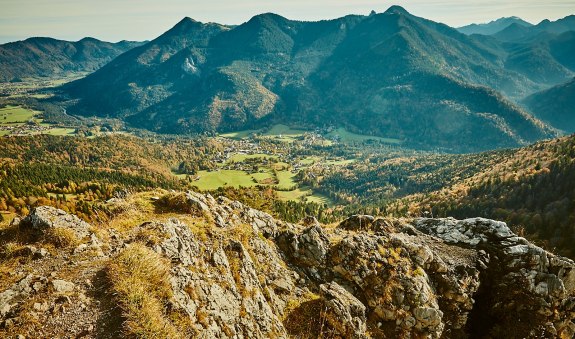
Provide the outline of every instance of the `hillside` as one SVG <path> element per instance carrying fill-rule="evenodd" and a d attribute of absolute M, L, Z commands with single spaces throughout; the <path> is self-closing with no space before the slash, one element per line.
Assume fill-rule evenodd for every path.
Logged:
<path fill-rule="evenodd" d="M 201 140 L 176 140 L 152 141 L 131 137 L 120 136 L 100 137 L 89 139 L 78 137 L 59 137 L 47 136 L 38 136 L 0 139 L 0 211 L 8 216 L 16 214 L 21 215 L 38 205 L 49 205 L 73 212 L 87 220 L 106 218 L 101 203 L 109 199 L 133 192 L 159 188 L 182 188 L 187 187 L 186 183 L 177 179 L 172 173 L 172 169 L 177 167 L 183 162 L 193 162 L 197 168 L 206 169 L 210 168 L 208 156 L 219 151 L 220 147 L 217 143 Z"/>
<path fill-rule="evenodd" d="M 389 204 L 385 209 L 387 213 L 419 215 L 426 211 L 436 216 L 452 216 L 458 218 L 465 218 L 473 215 L 507 221 L 515 230 L 520 230 L 531 239 L 537 239 L 548 248 L 553 248 L 565 255 L 575 257 L 575 231 L 573 227 L 575 218 L 575 186 L 575 136 L 570 136 L 515 150 L 490 162 L 491 165 L 466 178 L 430 193 L 416 194 Z"/>
<path fill-rule="evenodd" d="M 492 21 L 488 23 L 476 24 L 475 23 L 457 28 L 459 32 L 469 35 L 474 34 L 491 35 L 501 31 L 506 28 L 513 24 L 516 24 L 520 26 L 527 27 L 533 26 L 532 24 L 518 17 L 504 17 Z"/>
<path fill-rule="evenodd" d="M 92 73 L 119 55 L 141 44 L 137 42 L 124 41 L 117 43 L 110 43 L 91 38 L 85 38 L 76 42 L 71 42 L 47 38 L 30 38 L 23 41 L 14 42 L 0 45 L 0 82 L 18 81 L 24 79 L 41 77 L 45 78 L 64 77 L 72 73 Z"/>
<path fill-rule="evenodd" d="M 525 99 L 523 102 L 534 115 L 556 128 L 564 131 L 567 133 L 575 133 L 575 78 L 570 81 L 541 92 L 532 95 Z"/>
<path fill-rule="evenodd" d="M 521 42 L 509 42 L 504 45 L 508 55 L 505 61 L 505 68 L 516 71 L 526 75 L 532 81 L 541 84 L 545 84 L 545 88 L 563 83 L 572 78 L 575 74 L 575 64 L 572 57 L 570 57 L 575 50 L 575 31 L 571 31 L 560 34 L 543 34 L 533 41 Z"/>
<path fill-rule="evenodd" d="M 386 219 L 357 214 L 336 225 L 322 225 L 310 217 L 298 224 L 285 223 L 235 201 L 189 192 L 152 191 L 127 196 L 107 202 L 115 217 L 105 223 L 89 224 L 61 210 L 43 206 L 37 208 L 24 218 L 0 226 L 0 335 L 35 337 L 135 337 L 158 338 L 203 337 L 295 338 L 340 337 L 351 338 L 446 337 L 490 337 L 503 338 L 570 337 L 574 335 L 575 262 L 545 251 L 511 232 L 504 223 L 485 219 Z"/>
<path fill-rule="evenodd" d="M 471 151 L 515 146 L 552 136 L 553 132 L 507 98 L 521 98 L 542 88 L 523 74 L 502 67 L 507 53 L 502 46 L 484 44 L 444 25 L 413 16 L 399 6 L 393 6 L 384 13 L 367 16 L 349 16 L 329 21 L 311 22 L 292 21 L 274 14 L 262 14 L 239 26 L 231 28 L 214 24 L 202 24 L 187 18 L 155 40 L 123 55 L 90 76 L 64 86 L 63 90 L 79 101 L 68 111 L 77 114 L 123 118 L 132 125 L 163 133 L 178 133 L 228 131 L 257 128 L 275 123 L 303 125 L 309 127 L 340 126 L 357 133 L 400 139 L 414 147 L 440 148 L 452 151 Z M 487 137 L 476 138 L 479 131 Z"/>

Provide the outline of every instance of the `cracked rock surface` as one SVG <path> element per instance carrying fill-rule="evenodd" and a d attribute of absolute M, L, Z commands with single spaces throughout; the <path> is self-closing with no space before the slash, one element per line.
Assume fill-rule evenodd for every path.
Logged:
<path fill-rule="evenodd" d="M 141 244 L 167 262 L 169 294 L 162 301 L 167 322 L 182 329 L 181 337 L 232 338 L 306 337 L 375 338 L 572 338 L 575 334 L 575 265 L 573 261 L 550 253 L 517 236 L 502 222 L 479 218 L 460 220 L 450 219 L 390 219 L 356 214 L 338 225 L 323 226 L 311 217 L 298 224 L 290 224 L 231 200 L 188 192 L 182 193 L 183 211 L 132 225 L 121 231 L 103 227 L 95 236 L 92 226 L 61 210 L 39 207 L 15 226 L 41 233 L 55 227 L 72 230 L 81 243 L 72 249 L 52 248 L 36 241 L 0 258 L 2 264 L 13 262 L 16 255 L 25 264 L 17 267 L 0 288 L 0 337 L 45 337 L 50 336 L 115 337 L 125 332 L 124 320 L 117 310 L 115 295 L 106 279 L 106 267 L 134 244 Z"/>

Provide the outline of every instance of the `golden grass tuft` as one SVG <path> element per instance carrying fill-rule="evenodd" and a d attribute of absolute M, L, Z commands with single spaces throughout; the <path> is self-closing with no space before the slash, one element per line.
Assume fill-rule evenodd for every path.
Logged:
<path fill-rule="evenodd" d="M 177 193 L 169 193 L 164 195 L 159 198 L 161 199 L 157 201 L 156 205 L 162 209 L 162 212 L 174 212 L 186 214 L 195 212 L 194 208 L 188 201 L 184 193 L 179 192 Z"/>
<path fill-rule="evenodd" d="M 20 244 L 16 242 L 8 242 L 1 246 L 0 251 L 0 258 L 9 258 L 13 257 L 18 256 L 22 249 L 23 249 L 23 245 Z"/>
<path fill-rule="evenodd" d="M 66 248 L 78 246 L 80 243 L 80 239 L 78 239 L 74 231 L 70 229 L 57 227 L 59 228 L 51 228 L 45 231 L 43 235 L 43 240 L 47 243 L 53 244 L 56 248 Z"/>
<path fill-rule="evenodd" d="M 124 334 L 129 337 L 144 338 L 179 338 L 177 329 L 168 319 L 165 308 L 166 304 L 172 293 L 169 281 L 169 273 L 170 267 L 168 262 L 158 254 L 140 243 L 134 243 L 121 252 L 118 256 L 110 261 L 107 268 L 107 273 L 121 309 L 124 320 Z"/>
<path fill-rule="evenodd" d="M 319 296 L 312 293 L 308 293 L 301 298 L 289 300 L 284 311 L 284 316 L 282 321 L 290 337 L 303 338 L 328 338 L 333 336 L 327 327 L 325 315 L 325 306 L 324 302 Z"/>

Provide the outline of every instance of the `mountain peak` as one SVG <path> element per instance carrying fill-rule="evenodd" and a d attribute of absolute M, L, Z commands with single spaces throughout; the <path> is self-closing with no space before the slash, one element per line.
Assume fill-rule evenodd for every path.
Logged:
<path fill-rule="evenodd" d="M 264 13 L 254 16 L 250 21 L 254 21 L 270 20 L 274 22 L 283 21 L 289 21 L 288 19 L 280 15 L 274 13 L 268 12 L 269 13 Z"/>
<path fill-rule="evenodd" d="M 383 13 L 386 14 L 410 14 L 407 10 L 402 7 L 397 5 L 394 5 L 390 7 Z"/>
<path fill-rule="evenodd" d="M 157 39 L 167 36 L 171 36 L 185 34 L 193 30 L 204 26 L 204 24 L 189 17 L 185 17 L 181 20 L 169 30 Z"/>
<path fill-rule="evenodd" d="M 176 26 L 177 26 L 189 23 L 197 23 L 199 22 L 195 20 L 187 16 L 186 16 L 175 25 Z"/>
<path fill-rule="evenodd" d="M 91 37 L 85 37 L 78 41 L 80 43 L 85 43 L 90 42 L 94 43 L 103 42 L 95 38 Z"/>
<path fill-rule="evenodd" d="M 192 26 L 195 26 L 203 24 L 189 17 L 185 17 L 177 23 L 172 29 L 173 30 L 179 30 L 177 31 L 185 30 Z"/>

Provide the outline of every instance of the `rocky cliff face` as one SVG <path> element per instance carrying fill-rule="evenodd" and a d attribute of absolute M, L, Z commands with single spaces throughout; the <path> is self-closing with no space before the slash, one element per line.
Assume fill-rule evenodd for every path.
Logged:
<path fill-rule="evenodd" d="M 445 219 L 394 220 L 361 215 L 353 216 L 338 225 L 321 225 L 311 217 L 296 225 L 276 220 L 269 215 L 229 200 L 189 192 L 184 194 L 169 194 L 155 203 L 155 220 L 131 223 L 111 221 L 101 225 L 89 225 L 66 213 L 49 207 L 39 207 L 21 221 L 17 220 L 1 233 L 0 332 L 1 336 L 51 337 L 55 336 L 114 337 L 120 335 L 140 337 L 265 338 L 269 337 L 400 338 L 531 338 L 547 337 L 572 338 L 575 334 L 575 263 L 547 252 L 512 233 L 504 223 L 479 218 L 463 220 Z"/>

